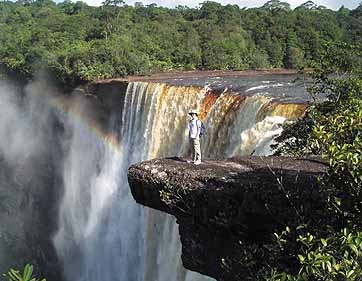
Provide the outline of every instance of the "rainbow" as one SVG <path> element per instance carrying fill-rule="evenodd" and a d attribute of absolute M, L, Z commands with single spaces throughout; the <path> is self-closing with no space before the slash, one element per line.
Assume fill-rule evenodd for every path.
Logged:
<path fill-rule="evenodd" d="M 102 142 L 106 144 L 109 148 L 115 152 L 120 152 L 121 148 L 121 143 L 118 136 L 111 132 L 108 132 L 103 128 L 95 121 L 90 119 L 90 118 L 85 112 L 85 111 L 78 108 L 72 104 L 73 99 L 59 94 L 49 98 L 49 105 L 65 116 L 70 117 L 71 120 L 84 127 L 95 136 Z"/>

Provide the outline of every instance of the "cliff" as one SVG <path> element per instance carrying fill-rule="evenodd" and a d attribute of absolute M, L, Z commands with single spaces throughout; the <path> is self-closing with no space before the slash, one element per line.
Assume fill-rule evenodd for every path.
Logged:
<path fill-rule="evenodd" d="M 51 281 L 58 281 L 63 280 L 61 265 L 56 255 L 52 240 L 54 234 L 57 226 L 58 210 L 59 199 L 62 193 L 62 183 L 57 164 L 54 160 L 60 158 L 57 152 L 44 151 L 39 155 L 33 155 L 10 162 L 0 154 L 0 270 L 0 274 L 7 272 L 11 268 L 22 269 L 26 263 L 31 263 L 35 267 L 33 271 Z M 57 145 L 56 140 L 54 140 L 54 145 Z"/>
<path fill-rule="evenodd" d="M 283 270 L 289 266 L 290 260 L 281 254 L 277 257 L 272 249 L 273 232 L 279 233 L 287 226 L 297 225 L 298 219 L 308 217 L 312 222 L 317 215 L 315 210 L 323 210 L 317 185 L 317 177 L 325 172 L 325 164 L 316 160 L 296 159 L 277 157 L 254 157 L 220 161 L 207 161 L 198 167 L 178 158 L 160 159 L 148 161 L 129 167 L 128 179 L 134 199 L 141 204 L 174 215 L 177 219 L 182 246 L 182 260 L 186 268 L 224 281 L 246 280 L 268 265 L 281 267 Z"/>

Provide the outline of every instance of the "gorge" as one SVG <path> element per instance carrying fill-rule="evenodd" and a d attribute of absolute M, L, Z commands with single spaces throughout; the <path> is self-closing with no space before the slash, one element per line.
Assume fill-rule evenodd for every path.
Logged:
<path fill-rule="evenodd" d="M 71 96 L 65 96 L 44 83 L 34 82 L 23 91 L 15 91 L 12 85 L 2 86 L 1 91 L 8 98 L 1 101 L 1 119 L 0 130 L 3 138 L 0 144 L 1 166 L 2 173 L 0 186 L 1 206 L 5 210 L 0 217 L 2 229 L 0 240 L 0 270 L 4 271 L 11 266 L 20 266 L 26 261 L 34 263 L 49 280 L 86 281 L 147 281 L 186 281 L 207 280 L 208 277 L 184 269 L 181 260 L 181 249 L 177 224 L 172 216 L 137 205 L 132 198 L 127 180 L 127 169 L 132 164 L 153 158 L 173 156 L 186 156 L 188 152 L 187 127 L 187 112 L 191 109 L 198 108 L 206 127 L 207 134 L 202 149 L 206 158 L 227 158 L 235 156 L 269 155 L 273 137 L 279 135 L 282 130 L 281 125 L 287 120 L 292 120 L 304 114 L 308 97 L 305 92 L 304 81 L 296 80 L 294 75 L 266 75 L 253 77 L 218 77 L 183 80 L 171 79 L 156 81 L 106 81 L 92 84 L 76 89 Z"/>

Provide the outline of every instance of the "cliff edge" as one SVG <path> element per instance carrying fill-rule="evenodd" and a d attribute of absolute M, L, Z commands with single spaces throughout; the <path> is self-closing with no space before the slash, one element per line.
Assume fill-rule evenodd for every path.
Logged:
<path fill-rule="evenodd" d="M 225 281 L 250 279 L 266 266 L 276 266 L 286 271 L 293 261 L 278 250 L 279 256 L 273 248 L 273 234 L 281 232 L 287 226 L 297 225 L 300 218 L 308 218 L 312 221 L 317 219 L 326 207 L 321 205 L 321 195 L 317 186 L 317 178 L 325 172 L 327 166 L 318 160 L 306 159 L 296 159 L 281 157 L 250 157 L 223 161 L 206 161 L 200 166 L 193 165 L 180 158 L 172 158 L 151 160 L 134 165 L 129 168 L 128 178 L 133 197 L 140 204 L 174 215 L 177 219 L 182 246 L 182 258 L 185 268 Z"/>

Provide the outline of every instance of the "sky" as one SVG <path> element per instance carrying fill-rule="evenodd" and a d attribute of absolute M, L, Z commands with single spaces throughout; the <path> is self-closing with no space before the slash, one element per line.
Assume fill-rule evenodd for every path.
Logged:
<path fill-rule="evenodd" d="M 204 0 L 157 0 L 125 0 L 126 4 L 132 5 L 136 2 L 141 2 L 146 5 L 148 4 L 155 3 L 159 6 L 172 7 L 179 5 L 185 5 L 191 7 L 196 7 L 200 3 L 204 2 Z M 353 9 L 357 7 L 362 0 L 315 0 L 314 3 L 325 6 L 328 8 L 336 10 L 339 9 L 343 5 L 348 8 Z M 242 7 L 258 7 L 263 5 L 268 0 L 212 0 L 224 4 L 236 4 Z M 282 2 L 288 2 L 294 8 L 306 2 L 308 0 L 288 0 Z M 81 0 L 92 6 L 98 6 L 105 0 Z"/>

